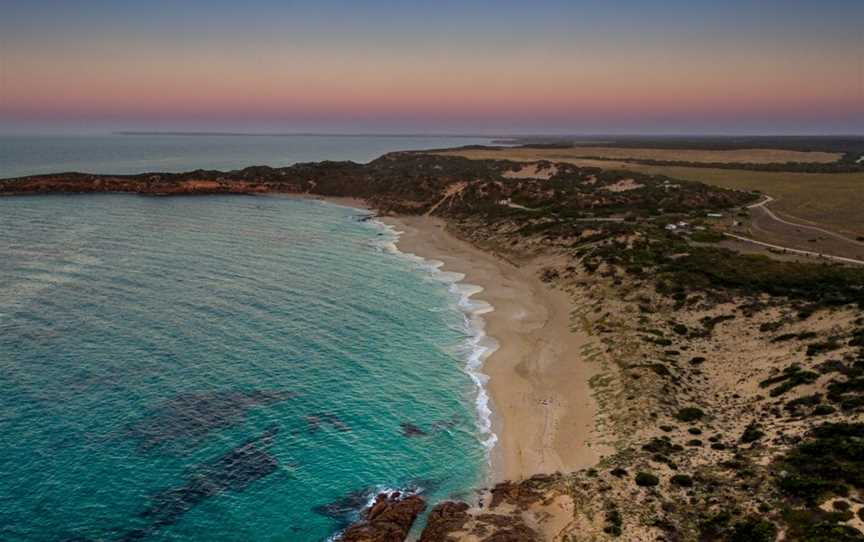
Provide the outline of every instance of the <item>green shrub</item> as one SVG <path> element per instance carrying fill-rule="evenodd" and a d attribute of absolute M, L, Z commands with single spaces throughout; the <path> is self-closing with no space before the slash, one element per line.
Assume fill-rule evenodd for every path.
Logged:
<path fill-rule="evenodd" d="M 668 368 L 664 365 L 660 363 L 654 363 L 649 366 L 653 372 L 659 376 L 664 377 L 668 377 L 672 375 Z"/>
<path fill-rule="evenodd" d="M 815 406 L 820 404 L 822 399 L 821 394 L 817 393 L 811 395 L 799 397 L 786 403 L 783 409 L 792 412 L 796 411 L 799 407 L 808 406 Z"/>
<path fill-rule="evenodd" d="M 682 474 L 675 474 L 670 479 L 670 484 L 681 487 L 692 487 L 693 483 L 693 480 L 690 476 Z"/>
<path fill-rule="evenodd" d="M 610 471 L 610 474 L 616 477 L 620 478 L 627 475 L 627 471 L 622 468 L 618 467 Z"/>
<path fill-rule="evenodd" d="M 813 413 L 815 415 L 821 416 L 825 415 L 829 415 L 837 411 L 833 406 L 829 405 L 819 405 L 814 408 Z"/>
<path fill-rule="evenodd" d="M 837 500 L 833 502 L 832 506 L 834 510 L 841 511 L 849 510 L 850 506 L 849 502 L 844 500 Z"/>
<path fill-rule="evenodd" d="M 732 517 L 730 513 L 726 511 L 722 511 L 711 517 L 700 522 L 699 526 L 700 536 L 699 540 L 721 540 L 721 536 L 726 532 L 728 523 L 731 521 Z"/>
<path fill-rule="evenodd" d="M 666 436 L 662 438 L 654 438 L 642 446 L 643 450 L 653 453 L 668 454 L 683 451 L 683 449 L 680 445 L 672 443 Z"/>
<path fill-rule="evenodd" d="M 710 247 L 691 247 L 687 255 L 662 265 L 661 274 L 665 273 L 674 283 L 689 288 L 701 289 L 712 286 L 738 289 L 746 293 L 760 293 L 808 300 L 823 306 L 836 306 L 852 303 L 864 306 L 864 269 L 817 263 L 806 263 L 776 260 L 763 255 L 738 254 L 729 250 Z"/>
<path fill-rule="evenodd" d="M 772 523 L 766 520 L 753 517 L 736 523 L 733 527 L 728 539 L 729 542 L 775 542 L 778 532 L 777 527 Z"/>
<path fill-rule="evenodd" d="M 777 331 L 781 327 L 783 326 L 783 322 L 782 321 L 778 322 L 770 322 L 764 323 L 759 326 L 759 330 L 764 333 Z"/>
<path fill-rule="evenodd" d="M 605 518 L 606 524 L 604 527 L 604 533 L 608 534 L 614 537 L 619 537 L 622 533 L 622 518 L 620 512 L 617 508 L 614 507 L 607 509 Z"/>
<path fill-rule="evenodd" d="M 780 489 L 788 495 L 799 498 L 811 504 L 819 503 L 827 495 L 846 496 L 849 492 L 849 486 L 861 489 L 864 485 L 864 423 L 825 423 L 810 431 L 804 440 L 779 460 L 779 467 L 788 473 L 778 481 Z"/>
<path fill-rule="evenodd" d="M 700 419 L 704 416 L 704 412 L 700 408 L 694 407 L 686 407 L 679 410 L 676 415 L 677 419 L 683 422 L 690 422 L 695 421 Z"/>
<path fill-rule="evenodd" d="M 858 530 L 847 525 L 835 524 L 824 522 L 811 526 L 805 531 L 800 539 L 803 542 L 864 542 L 864 535 Z"/>
<path fill-rule="evenodd" d="M 823 353 L 839 349 L 843 346 L 836 338 L 830 338 L 828 340 L 808 345 L 806 355 L 810 357 Z"/>
<path fill-rule="evenodd" d="M 751 443 L 761 439 L 764 435 L 764 433 L 755 422 L 751 422 L 745 429 L 739 440 L 743 443 Z"/>
<path fill-rule="evenodd" d="M 779 384 L 770 390 L 769 395 L 773 397 L 777 397 L 798 386 L 815 382 L 819 378 L 820 374 L 810 371 L 804 371 L 796 363 L 783 370 L 781 374 L 764 380 L 759 383 L 760 387 L 765 388 Z"/>
<path fill-rule="evenodd" d="M 635 482 L 638 486 L 643 487 L 651 487 L 659 485 L 659 478 L 655 475 L 650 473 L 644 472 L 638 472 L 635 477 Z"/>
<path fill-rule="evenodd" d="M 864 393 L 864 377 L 856 377 L 850 378 L 844 381 L 836 380 L 832 380 L 827 387 L 829 400 L 836 403 L 841 403 L 843 410 L 851 410 L 862 405 L 862 396 L 850 396 L 847 394 L 859 394 Z"/>
<path fill-rule="evenodd" d="M 864 542 L 864 535 L 855 529 L 838 523 L 847 521 L 853 517 L 852 513 L 848 511 L 825 511 L 818 508 L 792 509 L 784 511 L 783 518 L 787 524 L 786 534 L 787 539 L 805 542 Z"/>
<path fill-rule="evenodd" d="M 716 243 L 724 240 L 725 236 L 721 233 L 713 230 L 703 230 L 701 231 L 695 231 L 690 237 L 691 240 L 695 242 L 706 243 Z"/>

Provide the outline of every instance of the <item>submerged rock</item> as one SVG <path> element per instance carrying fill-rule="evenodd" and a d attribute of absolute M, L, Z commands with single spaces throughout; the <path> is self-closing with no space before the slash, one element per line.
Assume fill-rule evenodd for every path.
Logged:
<path fill-rule="evenodd" d="M 428 434 L 423 430 L 414 424 L 407 422 L 401 422 L 400 426 L 403 436 L 408 437 L 412 437 L 425 436 Z"/>
<path fill-rule="evenodd" d="M 145 418 L 129 427 L 127 435 L 138 441 L 138 451 L 147 452 L 155 448 L 177 454 L 187 453 L 201 444 L 211 433 L 240 424 L 245 420 L 249 411 L 260 406 L 266 406 L 285 401 L 296 395 L 285 391 L 256 391 L 227 391 L 181 394 L 163 403 L 151 411 Z"/>
<path fill-rule="evenodd" d="M 371 487 L 365 487 L 351 492 L 327 504 L 313 507 L 312 511 L 317 514 L 336 520 L 339 524 L 340 528 L 344 528 L 354 521 L 360 512 L 370 501 L 375 493 L 375 489 Z"/>
<path fill-rule="evenodd" d="M 436 421 L 432 424 L 432 428 L 433 432 L 445 431 L 451 429 L 455 427 L 459 424 L 460 420 L 458 414 L 449 419 Z"/>
<path fill-rule="evenodd" d="M 246 441 L 220 457 L 192 468 L 186 477 L 186 483 L 181 486 L 167 489 L 152 496 L 147 506 L 138 516 L 147 522 L 146 526 L 127 531 L 117 540 L 132 541 L 147 538 L 162 527 L 175 524 L 188 512 L 211 497 L 228 492 L 243 492 L 254 482 L 271 474 L 278 469 L 279 464 L 276 458 L 267 451 L 278 431 L 278 427 L 273 426 L 257 437 Z"/>
<path fill-rule="evenodd" d="M 324 413 L 313 413 L 305 416 L 309 433 L 314 433 L 318 431 L 324 423 L 332 428 L 340 432 L 348 432 L 352 429 L 336 415 L 332 413 L 322 412 Z"/>

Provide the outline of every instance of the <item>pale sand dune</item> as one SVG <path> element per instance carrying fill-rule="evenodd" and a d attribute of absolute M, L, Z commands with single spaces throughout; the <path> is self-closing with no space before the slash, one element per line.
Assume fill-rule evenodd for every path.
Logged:
<path fill-rule="evenodd" d="M 502 173 L 502 177 L 513 179 L 549 179 L 557 174 L 558 168 L 555 164 L 551 164 L 542 169 L 538 163 L 530 163 L 528 164 L 524 164 L 518 171 L 509 170 Z"/>
<path fill-rule="evenodd" d="M 500 347 L 485 363 L 483 372 L 490 377 L 489 388 L 494 416 L 494 429 L 499 439 L 493 458 L 493 481 L 522 479 L 534 474 L 572 471 L 591 466 L 608 450 L 590 444 L 597 406 L 591 395 L 589 380 L 597 369 L 582 359 L 580 349 L 589 339 L 587 335 L 570 331 L 569 313 L 572 303 L 566 293 L 547 288 L 537 277 L 537 266 L 516 267 L 447 233 L 441 220 L 431 217 L 400 217 L 383 219 L 404 233 L 397 244 L 401 251 L 444 262 L 444 269 L 466 274 L 464 282 L 481 286 L 485 290 L 476 296 L 494 306 L 494 311 L 484 315 L 487 333 L 500 343 Z"/>
<path fill-rule="evenodd" d="M 602 188 L 606 190 L 612 192 L 624 192 L 637 189 L 643 187 L 644 185 L 639 184 L 633 179 L 623 179 L 615 183 Z"/>

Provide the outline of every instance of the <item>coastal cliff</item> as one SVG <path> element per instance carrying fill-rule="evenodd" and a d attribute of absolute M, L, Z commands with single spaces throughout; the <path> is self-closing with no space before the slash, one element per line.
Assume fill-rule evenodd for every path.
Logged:
<path fill-rule="evenodd" d="M 589 384 L 599 408 L 592 440 L 613 450 L 592 467 L 572 472 L 542 473 L 483 489 L 478 503 L 434 503 L 420 538 L 421 542 L 571 540 L 864 541 L 864 270 L 781 255 L 744 254 L 722 240 L 714 215 L 739 216 L 758 195 L 656 176 L 547 162 L 523 163 L 394 152 L 368 164 L 328 162 L 287 167 L 125 176 L 62 174 L 0 181 L 0 194 L 123 192 L 156 195 L 284 193 L 362 198 L 382 214 L 432 215 L 445 221 L 447 233 L 519 267 L 537 269 L 537 279 L 570 299 L 570 326 L 593 339 L 572 362 L 592 364 L 598 371 Z M 425 504 L 416 496 L 383 496 L 341 535 L 343 540 L 403 540 Z"/>

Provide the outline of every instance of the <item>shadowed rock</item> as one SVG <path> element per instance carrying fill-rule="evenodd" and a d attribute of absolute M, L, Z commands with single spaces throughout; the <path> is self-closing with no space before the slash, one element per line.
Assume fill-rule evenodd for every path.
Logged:
<path fill-rule="evenodd" d="M 382 493 L 377 496 L 371 507 L 367 509 L 362 520 L 346 529 L 337 539 L 342 542 L 404 542 L 416 518 L 426 507 L 424 499 L 416 495 L 405 495 L 399 492 L 388 493 Z"/>
<path fill-rule="evenodd" d="M 157 447 L 162 450 L 177 454 L 187 453 L 201 444 L 211 433 L 240 424 L 245 420 L 249 411 L 256 407 L 271 405 L 292 398 L 295 394 L 282 391 L 253 391 L 249 392 L 228 391 L 183 394 L 165 402 L 150 412 L 145 418 L 128 428 L 128 435 L 138 441 L 138 450 L 145 453 Z"/>

